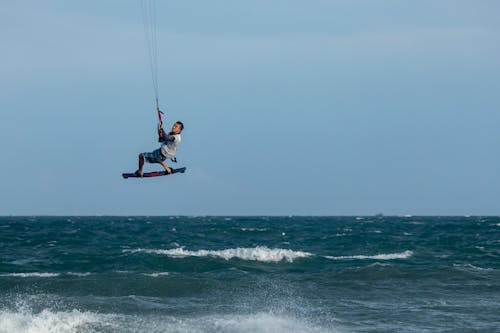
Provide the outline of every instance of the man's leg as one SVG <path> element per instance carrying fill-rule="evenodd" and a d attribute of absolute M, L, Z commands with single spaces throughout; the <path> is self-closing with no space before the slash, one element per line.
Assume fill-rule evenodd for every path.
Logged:
<path fill-rule="evenodd" d="M 166 173 L 170 174 L 171 172 L 171 168 L 168 167 L 165 162 L 161 162 L 160 164 L 162 165 L 166 172 Z"/>
<path fill-rule="evenodd" d="M 142 153 L 140 153 L 138 159 L 138 170 L 136 172 L 141 178 L 143 175 L 143 171 L 142 171 L 144 163 L 144 157 Z"/>

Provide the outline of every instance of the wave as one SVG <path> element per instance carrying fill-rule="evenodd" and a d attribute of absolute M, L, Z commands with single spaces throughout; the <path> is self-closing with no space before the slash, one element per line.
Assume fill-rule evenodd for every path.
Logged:
<path fill-rule="evenodd" d="M 284 260 L 288 262 L 293 262 L 295 259 L 315 256 L 311 253 L 300 251 L 294 251 L 289 249 L 273 248 L 262 246 L 251 248 L 239 248 L 219 250 L 199 250 L 195 251 L 185 250 L 183 247 L 166 250 L 156 249 L 141 249 L 123 250 L 123 252 L 165 255 L 176 258 L 193 257 L 213 257 L 222 258 L 226 260 L 237 258 L 237 259 L 264 262 L 279 262 Z"/>
<path fill-rule="evenodd" d="M 174 258 L 197 257 L 212 257 L 221 258 L 226 260 L 235 259 L 265 262 L 278 262 L 283 261 L 292 262 L 297 259 L 302 258 L 315 257 L 315 254 L 303 251 L 295 251 L 288 249 L 274 248 L 270 248 L 263 246 L 259 246 L 254 248 L 239 248 L 219 250 L 199 250 L 193 251 L 187 250 L 182 247 L 164 250 L 162 249 L 126 249 L 122 252 L 135 253 L 140 253 L 164 255 Z M 407 250 L 400 253 L 395 253 L 371 255 L 334 256 L 321 256 L 327 259 L 336 260 L 382 260 L 407 259 L 413 255 L 413 251 Z"/>
<path fill-rule="evenodd" d="M 158 277 L 170 275 L 170 273 L 168 272 L 159 272 L 155 273 L 144 273 L 141 275 L 152 277 Z"/>
<path fill-rule="evenodd" d="M 37 272 L 32 272 L 28 273 L 10 273 L 0 274 L 0 276 L 11 277 L 18 277 L 25 278 L 38 277 L 47 278 L 56 277 L 60 276 L 60 273 L 55 273 Z"/>
<path fill-rule="evenodd" d="M 71 276 L 84 277 L 92 275 L 94 273 L 86 272 L 67 272 L 66 274 Z"/>
<path fill-rule="evenodd" d="M 38 272 L 29 272 L 27 273 L 6 273 L 0 274 L 0 276 L 7 277 L 31 278 L 49 278 L 58 277 L 64 275 L 69 276 L 84 277 L 92 275 L 94 273 L 86 272 L 72 272 L 60 273 Z"/>
<path fill-rule="evenodd" d="M 270 230 L 266 228 L 243 228 L 245 227 L 239 229 L 242 231 L 255 231 L 264 232 Z"/>
<path fill-rule="evenodd" d="M 413 253 L 412 251 L 406 250 L 406 251 L 399 253 L 384 254 L 370 255 L 364 255 L 342 256 L 324 256 L 325 258 L 335 260 L 340 260 L 359 259 L 364 260 L 368 259 L 379 260 L 405 259 L 410 257 L 414 254 Z"/>
<path fill-rule="evenodd" d="M 485 268 L 477 266 L 470 264 L 453 264 L 453 266 L 457 269 L 467 271 L 493 271 L 496 269 L 490 268 Z"/>
<path fill-rule="evenodd" d="M 45 309 L 38 313 L 32 313 L 24 310 L 18 312 L 0 311 L 0 333 L 24 332 L 51 333 L 55 332 L 62 333 L 84 332 L 93 333 L 101 332 L 140 333 L 144 332 L 153 333 L 168 333 L 172 332 L 185 333 L 205 333 L 225 332 L 246 333 L 250 332 L 257 333 L 273 332 L 280 333 L 289 333 L 310 332 L 314 333 L 335 332 L 335 330 L 322 328 L 302 319 L 283 315 L 278 315 L 271 313 L 262 313 L 242 315 L 238 314 L 232 315 L 212 315 L 188 318 L 179 318 L 171 316 L 144 316 L 117 314 L 103 314 L 74 310 L 66 312 Z"/>
<path fill-rule="evenodd" d="M 70 312 L 53 312 L 46 309 L 36 314 L 24 311 L 18 312 L 0 311 L 0 333 L 25 332 L 34 332 L 41 333 L 58 332 L 63 333 L 76 332 L 86 328 L 90 325 L 99 323 L 100 320 L 99 315 L 89 312 L 81 312 L 77 310 L 73 310 Z"/>

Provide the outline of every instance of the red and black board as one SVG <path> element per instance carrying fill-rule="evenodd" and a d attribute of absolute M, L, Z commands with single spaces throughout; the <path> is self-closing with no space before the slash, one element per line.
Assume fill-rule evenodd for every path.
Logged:
<path fill-rule="evenodd" d="M 170 174 L 165 171 L 161 171 L 147 172 L 143 173 L 143 178 L 153 177 L 166 176 L 178 173 L 183 173 L 186 171 L 186 167 L 181 167 L 183 168 L 176 168 L 178 169 L 171 168 L 172 172 Z M 126 179 L 129 178 L 142 178 L 140 177 L 134 173 L 122 173 L 122 177 Z"/>

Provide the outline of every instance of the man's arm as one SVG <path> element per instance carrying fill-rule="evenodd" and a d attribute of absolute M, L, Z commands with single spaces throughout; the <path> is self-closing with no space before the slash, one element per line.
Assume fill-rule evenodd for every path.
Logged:
<path fill-rule="evenodd" d="M 163 142 L 165 138 L 166 134 L 165 133 L 162 125 L 159 125 L 158 128 L 158 142 Z"/>
<path fill-rule="evenodd" d="M 167 141 L 171 142 L 175 141 L 175 136 L 170 134 L 167 135 L 164 129 L 162 124 L 160 127 L 159 125 L 158 135 L 159 133 L 159 142 L 167 142 Z"/>

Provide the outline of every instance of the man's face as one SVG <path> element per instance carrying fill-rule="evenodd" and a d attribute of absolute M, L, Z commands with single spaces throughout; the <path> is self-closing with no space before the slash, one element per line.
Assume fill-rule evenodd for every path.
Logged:
<path fill-rule="evenodd" d="M 172 133 L 176 134 L 180 134 L 182 130 L 181 127 L 181 125 L 177 123 L 175 123 L 172 127 Z"/>

